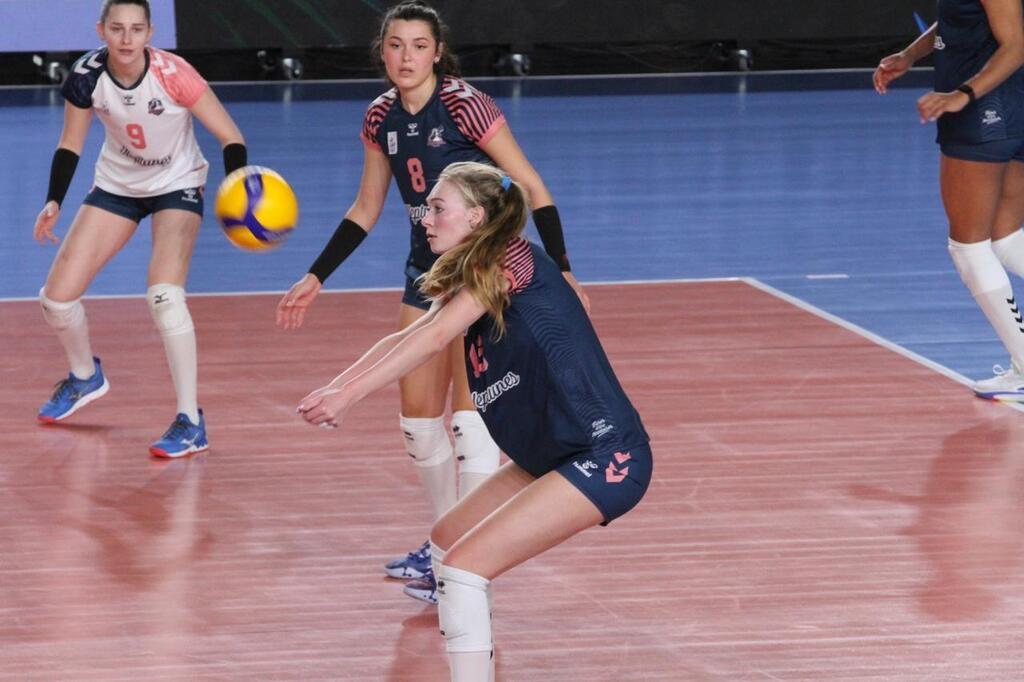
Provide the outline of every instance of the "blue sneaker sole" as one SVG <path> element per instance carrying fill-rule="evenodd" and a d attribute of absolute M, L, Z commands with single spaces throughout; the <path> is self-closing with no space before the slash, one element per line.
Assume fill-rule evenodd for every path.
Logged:
<path fill-rule="evenodd" d="M 385 573 L 388 577 L 396 579 L 402 579 L 409 580 L 423 577 L 425 573 L 414 568 L 407 566 L 392 568 L 385 566 Z"/>
<path fill-rule="evenodd" d="M 83 407 L 96 400 L 102 397 L 109 391 L 110 385 L 108 380 L 104 376 L 104 383 L 96 390 L 79 399 L 67 412 L 57 416 L 37 415 L 37 419 L 40 423 L 49 424 L 60 422 L 69 417 Z"/>
<path fill-rule="evenodd" d="M 981 392 L 975 391 L 976 397 L 983 399 L 996 401 L 1009 402 L 1024 402 L 1024 392 L 997 391 L 987 392 Z"/>

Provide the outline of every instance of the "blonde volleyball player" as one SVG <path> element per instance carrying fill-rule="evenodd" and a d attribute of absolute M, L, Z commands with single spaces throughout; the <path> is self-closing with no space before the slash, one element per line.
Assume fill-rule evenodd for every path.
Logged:
<path fill-rule="evenodd" d="M 109 384 L 91 347 L 86 317 L 81 298 L 97 273 L 126 244 L 144 217 L 151 214 L 153 247 L 148 270 L 147 301 L 165 349 L 177 399 L 177 414 L 169 429 L 149 447 L 151 455 L 176 458 L 208 448 L 204 417 L 197 404 L 197 355 L 194 328 L 186 302 L 184 286 L 203 210 L 203 193 L 208 167 L 194 136 L 191 117 L 196 116 L 222 144 L 226 174 L 245 165 L 247 153 L 240 131 L 201 76 L 180 57 L 148 46 L 153 30 L 148 0 L 104 0 L 97 31 L 105 46 L 84 55 L 74 65 L 61 91 L 66 100 L 63 131 L 52 162 L 47 201 L 36 220 L 33 235 L 40 243 L 59 242 L 53 231 L 82 150 L 94 110 L 106 129 L 105 141 L 96 165 L 94 183 L 59 249 L 40 294 L 43 316 L 63 345 L 71 370 L 40 410 L 37 418 L 44 423 L 60 422 L 107 392 Z"/>
<path fill-rule="evenodd" d="M 525 191 L 503 171 L 487 164 L 464 162 L 448 166 L 431 192 L 423 222 L 431 251 L 441 255 L 421 282 L 421 291 L 433 301 L 428 313 L 403 330 L 382 339 L 357 362 L 325 386 L 307 395 L 297 409 L 310 424 L 337 426 L 358 401 L 446 352 L 453 340 L 459 341 L 470 387 L 486 427 L 510 459 L 434 524 L 430 538 L 439 598 L 439 623 L 447 645 L 453 682 L 481 682 L 494 679 L 489 596 L 491 582 L 506 571 L 596 524 L 609 522 L 632 509 L 647 491 L 653 469 L 649 439 L 639 416 L 618 381 L 581 302 L 554 262 L 521 235 L 528 211 Z"/>

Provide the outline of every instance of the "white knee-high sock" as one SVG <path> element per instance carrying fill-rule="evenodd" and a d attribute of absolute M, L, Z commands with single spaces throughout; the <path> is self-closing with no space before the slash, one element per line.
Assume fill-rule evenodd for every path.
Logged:
<path fill-rule="evenodd" d="M 992 242 L 992 249 L 1006 270 L 1024 278 L 1024 232 L 1019 229 L 1005 237 Z"/>
<path fill-rule="evenodd" d="M 433 508 L 435 520 L 439 518 L 456 503 L 455 468 L 455 461 L 452 455 L 453 449 L 444 424 L 444 417 L 428 418 L 412 418 L 401 416 L 400 423 L 403 433 L 407 452 L 413 460 L 420 478 Z"/>
<path fill-rule="evenodd" d="M 479 413 L 475 410 L 460 410 L 453 413 L 451 426 L 455 442 L 454 446 L 456 458 L 459 463 L 459 481 L 458 498 L 462 499 L 498 468 L 500 461 L 500 449 L 491 437 L 488 430 Z"/>
<path fill-rule="evenodd" d="M 962 279 L 972 294 L 1009 353 L 1015 368 L 1019 371 L 1024 371 L 1024 318 L 1016 301 L 1006 272 L 992 248 L 990 240 L 965 244 L 949 239 L 949 249 L 951 256 Z"/>
<path fill-rule="evenodd" d="M 491 581 L 471 572 L 449 566 L 441 565 L 438 577 L 439 621 L 449 656 L 452 682 L 480 682 L 494 679 L 494 666 L 491 617 L 486 591 Z"/>
<path fill-rule="evenodd" d="M 39 295 L 44 319 L 55 332 L 65 351 L 72 375 L 80 379 L 89 379 L 95 370 L 86 314 L 80 298 L 67 302 L 59 302 L 49 299 L 45 294 L 45 289 L 41 289 Z"/>
<path fill-rule="evenodd" d="M 177 411 L 184 414 L 195 424 L 199 423 L 197 396 L 197 352 L 194 325 L 187 306 L 184 288 L 173 284 L 161 283 L 149 287 L 147 291 L 147 299 L 153 319 L 162 339 L 177 399 Z"/>

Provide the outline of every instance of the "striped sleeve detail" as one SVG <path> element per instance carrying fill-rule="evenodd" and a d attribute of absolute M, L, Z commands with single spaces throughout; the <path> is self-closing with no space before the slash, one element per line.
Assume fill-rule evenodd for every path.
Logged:
<path fill-rule="evenodd" d="M 104 72 L 104 68 L 107 58 L 107 51 L 102 48 L 85 54 L 73 64 L 68 75 L 61 88 L 62 96 L 74 106 L 81 109 L 88 109 L 92 107 L 92 94 L 98 83 L 99 78 Z"/>
<path fill-rule="evenodd" d="M 511 286 L 509 294 L 515 294 L 524 290 L 532 282 L 534 271 L 534 264 L 533 255 L 529 243 L 526 239 L 520 238 L 510 244 L 506 253 L 503 271 Z"/>
<path fill-rule="evenodd" d="M 163 88 L 174 101 L 187 108 L 191 108 L 206 90 L 208 86 L 207 82 L 190 64 L 180 57 L 172 53 L 159 49 L 151 48 L 151 70 Z"/>
<path fill-rule="evenodd" d="M 365 145 L 379 151 L 383 151 L 378 140 L 379 127 L 395 102 L 397 97 L 396 89 L 392 89 L 380 96 L 371 103 L 367 109 L 360 134 L 361 139 Z"/>
<path fill-rule="evenodd" d="M 505 118 L 501 110 L 491 97 L 459 79 L 446 77 L 440 93 L 441 100 L 463 135 L 477 146 L 484 146 L 505 123 Z"/>

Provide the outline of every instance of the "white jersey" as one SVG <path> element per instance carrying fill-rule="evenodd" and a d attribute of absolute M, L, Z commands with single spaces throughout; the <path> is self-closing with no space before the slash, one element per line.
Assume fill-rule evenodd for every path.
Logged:
<path fill-rule="evenodd" d="M 76 108 L 94 108 L 106 131 L 105 141 L 95 169 L 95 185 L 110 193 L 132 197 L 150 197 L 205 184 L 209 164 L 203 156 L 195 139 L 190 108 L 208 88 L 206 81 L 184 59 L 163 50 L 147 47 L 145 52 L 146 64 L 143 74 L 137 82 L 127 87 L 118 84 L 107 69 L 108 52 L 106 47 L 84 54 L 73 66 L 62 88 L 62 95 Z"/>

